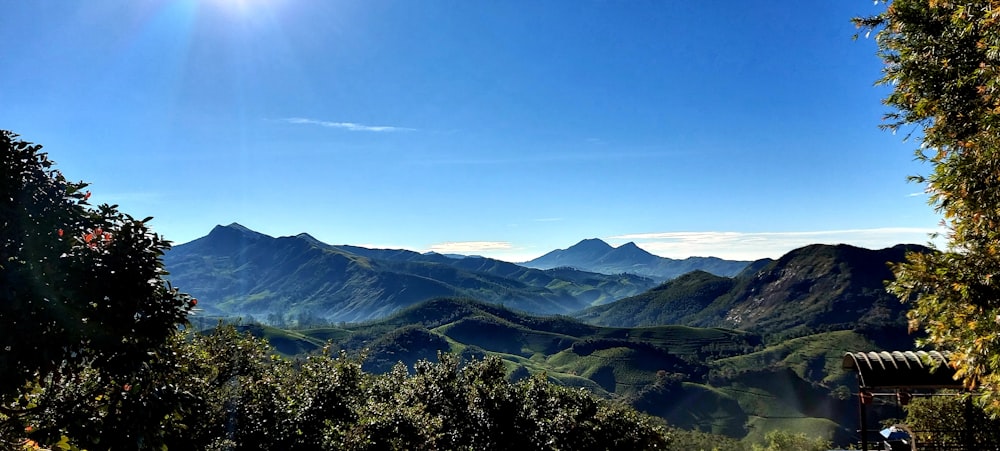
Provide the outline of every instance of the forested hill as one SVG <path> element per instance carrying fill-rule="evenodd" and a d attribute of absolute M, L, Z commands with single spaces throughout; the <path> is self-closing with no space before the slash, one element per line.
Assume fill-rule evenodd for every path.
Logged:
<path fill-rule="evenodd" d="M 368 249 L 354 246 L 334 246 L 323 243 L 306 234 L 276 238 L 253 231 L 238 224 L 214 227 L 207 236 L 176 246 L 165 254 L 164 259 L 172 283 L 199 298 L 199 306 L 211 315 L 240 316 L 283 322 L 311 318 L 327 321 L 361 321 L 384 317 L 401 308 L 432 298 L 446 296 L 464 296 L 538 313 L 567 313 L 641 293 L 654 286 L 652 279 L 626 274 L 608 275 L 568 269 L 539 270 L 481 257 L 455 259 L 436 254 L 424 254 L 403 250 Z"/>
<path fill-rule="evenodd" d="M 595 324 L 626 327 L 671 324 L 737 328 L 765 334 L 802 334 L 810 331 L 861 328 L 872 325 L 906 328 L 905 307 L 895 296 L 886 292 L 884 282 L 893 278 L 888 264 L 903 261 L 906 251 L 930 251 L 924 247 L 916 245 L 902 245 L 880 250 L 870 250 L 847 245 L 822 245 L 818 244 L 796 249 L 753 272 L 746 272 L 735 278 L 720 277 L 704 272 L 690 273 L 665 283 L 645 293 L 609 304 L 589 308 L 575 315 L 578 319 Z"/>
<path fill-rule="evenodd" d="M 640 248 L 632 242 L 627 243 L 616 248 L 597 238 L 583 240 L 567 249 L 555 250 L 535 259 L 522 263 L 523 266 L 541 269 L 547 269 L 559 267 L 569 267 L 606 274 L 630 273 L 645 276 L 661 282 L 694 271 L 700 270 L 723 276 L 736 276 L 752 262 L 726 260 L 714 257 L 691 257 L 684 259 L 673 259 L 656 256 Z"/>

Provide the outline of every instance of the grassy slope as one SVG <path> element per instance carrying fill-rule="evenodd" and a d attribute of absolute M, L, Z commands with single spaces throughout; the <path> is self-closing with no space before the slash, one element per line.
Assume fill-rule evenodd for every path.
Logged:
<path fill-rule="evenodd" d="M 601 395 L 641 403 L 644 410 L 667 419 L 673 425 L 735 436 L 763 437 L 767 430 L 778 428 L 834 437 L 843 431 L 843 407 L 829 393 L 841 383 L 850 386 L 849 375 L 840 371 L 840 359 L 846 350 L 876 348 L 875 343 L 855 331 L 838 331 L 806 336 L 762 348 L 759 336 L 735 330 L 678 326 L 619 328 L 591 326 L 563 317 L 538 317 L 468 300 L 440 299 L 409 308 L 381 321 L 346 326 L 289 331 L 264 327 L 255 330 L 279 346 L 281 353 L 314 349 L 326 342 L 352 351 L 368 348 L 382 371 L 397 360 L 411 365 L 417 358 L 431 358 L 439 350 L 454 352 L 469 358 L 488 353 L 501 356 L 511 374 L 544 373 L 552 380 L 565 385 L 584 388 Z M 663 374 L 675 375 L 682 380 L 655 394 L 649 392 Z"/>

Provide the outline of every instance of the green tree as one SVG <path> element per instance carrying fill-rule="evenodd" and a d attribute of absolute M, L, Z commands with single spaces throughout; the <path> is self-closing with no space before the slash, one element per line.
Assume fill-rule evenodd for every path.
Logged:
<path fill-rule="evenodd" d="M 906 415 L 905 424 L 913 430 L 917 437 L 916 443 L 920 449 L 937 447 L 944 448 L 950 446 L 954 448 L 969 443 L 977 450 L 1000 449 L 1000 421 L 989 418 L 981 408 L 967 404 L 968 399 L 963 396 L 946 396 L 917 397 L 905 406 Z"/>
<path fill-rule="evenodd" d="M 883 126 L 894 131 L 903 130 L 919 139 L 916 158 L 933 166 L 929 175 L 911 177 L 914 181 L 925 184 L 932 205 L 943 217 L 948 245 L 941 253 L 909 254 L 908 262 L 895 267 L 896 279 L 889 288 L 902 299 L 914 302 L 909 315 L 911 329 L 924 329 L 927 334 L 926 344 L 951 352 L 950 362 L 969 389 L 980 389 L 980 400 L 990 413 L 1000 415 L 1000 238 L 1000 100 L 1000 5 L 990 0 L 891 0 L 882 14 L 853 20 L 866 33 L 875 32 L 879 53 L 885 64 L 880 82 L 893 88 L 884 102 L 892 108 Z"/>
<path fill-rule="evenodd" d="M 146 433 L 158 429 L 142 422 L 147 419 L 157 425 L 162 418 L 148 418 L 155 410 L 130 410 L 130 401 L 161 388 L 149 385 L 150 364 L 170 353 L 171 340 L 196 301 L 168 286 L 161 277 L 165 274 L 160 258 L 169 243 L 148 229 L 146 223 L 119 212 L 114 205 L 90 206 L 85 182 L 68 182 L 38 145 L 22 141 L 12 132 L 0 130 L 0 331 L 0 442 L 12 443 L 21 440 L 27 429 L 32 439 L 55 440 L 80 418 L 100 418 L 106 436 L 100 447 L 132 448 L 144 442 Z"/>
<path fill-rule="evenodd" d="M 768 432 L 765 436 L 766 446 L 756 444 L 752 446 L 753 451 L 824 451 L 830 449 L 831 443 L 827 440 L 820 438 L 812 438 L 800 433 L 797 434 L 785 431 L 777 430 Z"/>

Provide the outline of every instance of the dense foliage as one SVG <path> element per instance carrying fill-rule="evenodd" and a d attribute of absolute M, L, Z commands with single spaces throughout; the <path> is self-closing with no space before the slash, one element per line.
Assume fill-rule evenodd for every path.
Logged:
<path fill-rule="evenodd" d="M 155 387 L 149 386 L 150 362 L 158 360 L 195 301 L 164 284 L 160 277 L 165 273 L 160 258 L 168 243 L 149 230 L 144 221 L 136 220 L 108 205 L 90 207 L 85 183 L 67 181 L 37 145 L 22 141 L 13 133 L 0 130 L 0 328 L 0 439 L 9 439 L 12 432 L 30 426 L 27 420 L 37 418 L 49 423 L 100 423 L 103 427 L 86 431 L 87 436 L 104 434 L 124 440 L 139 440 L 123 421 L 119 406 Z M 35 426 L 33 436 L 58 437 L 61 431 Z M 145 414 L 130 417 L 127 422 L 142 428 Z"/>
<path fill-rule="evenodd" d="M 1000 356 L 997 344 L 1000 337 L 1000 157 L 1000 137 L 996 128 L 1000 123 L 1000 10 L 995 1 L 892 0 L 880 16 L 854 19 L 859 27 L 874 32 L 885 66 L 881 82 L 894 88 L 884 102 L 893 108 L 884 125 L 893 130 L 913 126 L 921 144 L 915 156 L 934 167 L 930 175 L 913 179 L 926 185 L 932 206 L 943 215 L 948 239 L 946 252 L 910 256 L 909 262 L 896 268 L 897 279 L 890 288 L 902 298 L 914 300 L 910 327 L 925 329 L 929 345 L 952 351 L 950 363 L 969 387 L 981 389 L 981 400 L 993 414 L 1000 414 Z"/>
<path fill-rule="evenodd" d="M 1000 421 L 991 418 L 980 408 L 969 403 L 969 399 L 963 396 L 915 397 L 905 408 L 906 416 L 905 423 L 915 432 L 917 446 L 923 448 L 957 448 L 967 444 L 972 445 L 972 449 L 983 450 L 1000 449 Z"/>
<path fill-rule="evenodd" d="M 541 375 L 510 384 L 501 361 L 494 357 L 461 365 L 455 356 L 442 353 L 437 364 L 424 360 L 417 363 L 411 375 L 402 364 L 382 375 L 362 371 L 361 360 L 325 351 L 297 361 L 276 357 L 267 342 L 223 325 L 208 335 L 178 333 L 171 342 L 171 357 L 150 368 L 148 383 L 159 389 L 140 393 L 126 391 L 112 407 L 134 421 L 137 414 L 159 422 L 139 422 L 126 431 L 127 421 L 92 421 L 82 417 L 50 419 L 47 415 L 30 415 L 28 436 L 41 442 L 68 438 L 68 443 L 87 449 L 145 449 L 150 448 L 228 450 L 341 449 L 589 449 L 668 449 L 667 431 L 657 421 L 624 406 L 599 399 L 589 393 L 551 384 Z M 62 406 L 84 414 L 103 411 L 89 399 L 77 399 L 83 406 Z M 130 433 L 141 440 L 112 440 L 112 433 Z M 99 384 L 93 374 L 82 374 L 79 384 Z M 45 437 L 39 431 L 57 427 L 62 435 Z M 70 392 L 78 387 L 74 385 L 56 389 Z"/>
<path fill-rule="evenodd" d="M 825 439 L 810 437 L 800 433 L 796 434 L 778 430 L 774 430 L 766 434 L 766 445 L 753 445 L 752 450 L 755 451 L 825 451 L 830 449 L 831 445 L 829 441 Z"/>

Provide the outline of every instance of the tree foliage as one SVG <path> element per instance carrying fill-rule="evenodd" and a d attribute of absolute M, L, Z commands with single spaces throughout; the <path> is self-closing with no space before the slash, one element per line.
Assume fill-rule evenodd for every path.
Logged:
<path fill-rule="evenodd" d="M 946 396 L 918 397 L 905 406 L 906 417 L 905 422 L 915 433 L 918 447 L 932 449 L 936 447 L 944 449 L 950 447 L 959 448 L 968 443 L 972 445 L 972 449 L 983 450 L 1000 449 L 1000 421 L 989 418 L 983 410 L 966 402 L 970 401 L 966 396 Z"/>
<path fill-rule="evenodd" d="M 893 88 L 884 102 L 892 108 L 883 126 L 892 130 L 907 129 L 921 141 L 915 157 L 933 166 L 930 174 L 911 178 L 926 185 L 931 205 L 942 215 L 947 231 L 947 249 L 935 254 L 910 254 L 908 262 L 895 267 L 896 280 L 889 288 L 904 300 L 913 300 L 909 326 L 927 331 L 926 344 L 952 351 L 950 362 L 969 389 L 980 389 L 980 400 L 992 414 L 1000 414 L 1000 295 L 1000 122 L 1000 5 L 990 0 L 891 0 L 881 15 L 854 19 L 859 28 L 874 33 L 885 65 L 880 82 Z"/>
<path fill-rule="evenodd" d="M 570 449 L 667 449 L 670 436 L 659 422 L 628 407 L 597 398 L 590 393 L 551 384 L 541 375 L 510 384 L 501 359 L 494 357 L 462 363 L 452 354 L 440 354 L 438 363 L 420 360 L 410 372 L 403 364 L 382 375 L 362 371 L 362 359 L 326 350 L 297 361 L 276 356 L 266 341 L 224 325 L 206 334 L 178 333 L 171 343 L 171 358 L 161 361 L 170 365 L 152 365 L 149 375 L 167 396 L 146 392 L 117 402 L 112 407 L 138 415 L 139 423 L 124 426 L 115 420 L 102 419 L 99 406 L 85 405 L 74 409 L 80 412 L 98 412 L 97 418 L 77 417 L 60 425 L 35 415 L 31 438 L 41 443 L 53 443 L 67 436 L 70 444 L 87 449 L 147 449 L 151 448 L 225 450 L 335 450 Z M 141 442 L 125 442 L 114 437 L 120 433 L 143 438 Z M 83 383 L 94 383 L 93 374 L 84 374 Z M 41 433 L 57 427 L 59 434 Z"/>
<path fill-rule="evenodd" d="M 161 256 L 169 243 L 148 229 L 146 223 L 119 212 L 114 205 L 90 206 L 85 182 L 68 182 L 38 145 L 22 141 L 12 132 L 0 130 L 0 331 L 0 440 L 9 437 L 8 430 L 32 426 L 25 423 L 29 417 L 41 422 L 69 424 L 80 418 L 117 418 L 125 423 L 118 405 L 136 397 L 136 391 L 151 389 L 142 378 L 150 374 L 150 364 L 169 350 L 169 342 L 195 302 L 164 283 Z M 105 432 L 125 441 L 142 439 L 106 424 Z M 98 409 L 82 415 L 80 405 Z M 139 415 L 128 419 L 133 424 L 141 424 Z M 33 435 L 46 434 L 35 426 Z"/>
<path fill-rule="evenodd" d="M 830 449 L 831 443 L 827 439 L 810 437 L 800 433 L 797 434 L 779 430 L 769 431 L 765 436 L 766 445 L 760 445 L 756 444 L 752 446 L 752 451 L 824 451 Z"/>

